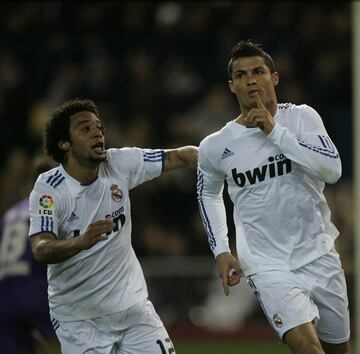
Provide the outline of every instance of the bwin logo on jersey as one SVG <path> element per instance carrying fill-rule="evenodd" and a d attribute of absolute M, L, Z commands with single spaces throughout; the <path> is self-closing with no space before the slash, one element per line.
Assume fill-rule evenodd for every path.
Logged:
<path fill-rule="evenodd" d="M 264 181 L 266 177 L 272 178 L 286 174 L 290 173 L 292 170 L 291 160 L 287 159 L 284 154 L 277 155 L 268 157 L 269 164 L 258 167 L 254 169 L 243 172 L 237 172 L 236 168 L 232 169 L 232 175 L 235 183 L 240 187 L 244 187 L 247 182 L 252 185 L 258 182 Z"/>

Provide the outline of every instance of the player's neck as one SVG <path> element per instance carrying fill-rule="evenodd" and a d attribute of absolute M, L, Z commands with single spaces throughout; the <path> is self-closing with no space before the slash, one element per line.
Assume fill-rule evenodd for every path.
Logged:
<path fill-rule="evenodd" d="M 66 172 L 72 177 L 78 181 L 82 184 L 89 184 L 94 181 L 97 177 L 99 168 L 99 163 L 92 163 L 88 165 L 84 165 L 70 160 L 64 163 L 63 166 Z"/>
<path fill-rule="evenodd" d="M 272 116 L 273 117 L 274 117 L 276 113 L 278 108 L 277 105 L 277 101 L 276 99 L 271 101 L 270 101 L 269 105 L 266 107 Z"/>

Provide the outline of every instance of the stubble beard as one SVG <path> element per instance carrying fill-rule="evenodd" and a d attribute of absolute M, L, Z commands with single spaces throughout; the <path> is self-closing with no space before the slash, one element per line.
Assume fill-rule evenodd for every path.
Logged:
<path fill-rule="evenodd" d="M 89 159 L 90 162 L 96 164 L 98 164 L 105 161 L 106 159 L 106 153 L 104 157 L 96 157 L 90 156 Z"/>

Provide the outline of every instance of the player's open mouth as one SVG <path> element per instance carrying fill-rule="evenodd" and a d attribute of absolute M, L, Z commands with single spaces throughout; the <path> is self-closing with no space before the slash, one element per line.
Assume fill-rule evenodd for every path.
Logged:
<path fill-rule="evenodd" d="M 92 146 L 92 150 L 93 149 L 98 153 L 103 153 L 104 151 L 104 144 L 101 142 L 99 142 L 95 144 Z"/>
<path fill-rule="evenodd" d="M 252 97 L 255 97 L 257 93 L 260 94 L 260 91 L 258 90 L 250 90 L 249 92 L 248 90 L 248 95 Z"/>

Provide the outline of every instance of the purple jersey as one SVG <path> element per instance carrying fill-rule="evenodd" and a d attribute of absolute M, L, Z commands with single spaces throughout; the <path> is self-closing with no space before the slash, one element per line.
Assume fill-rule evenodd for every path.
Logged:
<path fill-rule="evenodd" d="M 46 265 L 36 262 L 33 257 L 28 236 L 29 223 L 28 204 L 27 197 L 7 211 L 0 222 L 0 334 L 1 352 L 8 353 L 19 353 L 33 347 L 32 331 L 36 329 L 41 332 L 43 336 L 48 337 L 55 336 L 50 322 L 47 293 Z"/>

